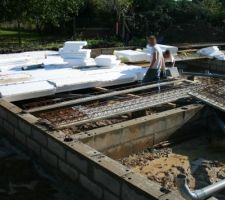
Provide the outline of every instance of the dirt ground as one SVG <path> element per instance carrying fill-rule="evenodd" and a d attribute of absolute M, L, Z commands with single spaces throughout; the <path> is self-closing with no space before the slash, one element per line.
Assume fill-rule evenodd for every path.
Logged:
<path fill-rule="evenodd" d="M 199 138 L 197 139 L 191 140 L 169 148 L 156 149 L 152 148 L 148 149 L 141 153 L 129 156 L 128 158 L 124 158 L 121 162 L 125 165 L 132 168 L 136 172 L 146 176 L 151 180 L 157 182 L 162 185 L 165 189 L 170 190 L 176 190 L 176 178 L 178 174 L 185 174 L 188 178 L 188 184 L 191 189 L 197 189 L 201 188 L 225 178 L 225 150 L 221 149 L 216 149 L 211 146 L 207 138 Z M 225 198 L 223 194 L 221 199 Z"/>

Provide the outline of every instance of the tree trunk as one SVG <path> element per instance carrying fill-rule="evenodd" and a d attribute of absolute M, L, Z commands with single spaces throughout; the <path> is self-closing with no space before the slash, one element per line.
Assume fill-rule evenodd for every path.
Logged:
<path fill-rule="evenodd" d="M 18 42 L 20 48 L 22 44 L 21 33 L 21 24 L 20 20 L 17 20 L 17 24 L 18 34 Z"/>
<path fill-rule="evenodd" d="M 124 42 L 125 38 L 126 30 L 125 25 L 125 17 L 126 16 L 122 15 L 122 38 Z"/>
<path fill-rule="evenodd" d="M 39 34 L 40 36 L 41 34 L 41 27 L 39 18 L 36 18 L 36 30 Z"/>
<path fill-rule="evenodd" d="M 72 37 L 75 41 L 76 33 L 76 16 L 74 16 L 73 19 L 73 37 Z"/>

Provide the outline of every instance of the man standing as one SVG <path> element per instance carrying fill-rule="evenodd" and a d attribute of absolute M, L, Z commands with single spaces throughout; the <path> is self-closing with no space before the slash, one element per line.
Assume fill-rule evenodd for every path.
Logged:
<path fill-rule="evenodd" d="M 143 80 L 143 83 L 153 82 L 155 81 L 159 81 L 160 79 L 161 70 L 165 70 L 165 63 L 162 50 L 161 49 L 157 44 L 157 40 L 155 36 L 149 36 L 148 39 L 148 43 L 149 45 L 152 49 L 152 58 L 149 69 L 148 70 Z"/>

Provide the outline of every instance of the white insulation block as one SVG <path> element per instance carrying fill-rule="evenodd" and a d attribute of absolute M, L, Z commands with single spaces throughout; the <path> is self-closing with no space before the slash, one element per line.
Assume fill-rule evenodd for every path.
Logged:
<path fill-rule="evenodd" d="M 47 96 L 55 94 L 56 90 L 54 86 L 46 81 L 42 81 L 40 82 L 34 82 L 17 84 L 5 85 L 0 86 L 0 93 L 2 98 L 7 100 L 8 101 L 16 101 L 34 98 L 45 96 Z"/>
<path fill-rule="evenodd" d="M 76 52 L 72 52 L 68 53 L 63 51 L 60 52 L 60 56 L 65 59 L 85 59 L 90 58 L 91 54 L 91 50 L 87 49 L 82 49 Z"/>
<path fill-rule="evenodd" d="M 64 92 L 69 91 L 77 90 L 82 89 L 94 87 L 96 87 L 97 84 L 98 86 L 98 81 L 94 76 L 93 78 L 89 76 L 90 77 L 84 76 L 80 77 L 78 77 L 63 79 L 49 80 L 51 81 L 48 81 L 56 87 L 56 93 Z"/>
<path fill-rule="evenodd" d="M 147 61 L 147 54 L 143 52 L 136 51 L 130 50 L 123 50 L 121 51 L 115 51 L 114 53 L 117 57 L 119 59 L 123 61 L 124 62 L 134 62 L 132 63 L 138 62 Z"/>
<path fill-rule="evenodd" d="M 121 64 L 120 63 L 119 59 L 118 61 L 116 57 L 117 56 L 111 55 L 101 55 L 95 58 L 96 65 L 101 66 L 109 66 L 113 67 L 113 66 Z"/>
<path fill-rule="evenodd" d="M 68 41 L 64 43 L 64 46 L 62 50 L 65 52 L 71 53 L 76 52 L 83 48 L 83 47 L 87 45 L 87 42 L 85 41 Z"/>

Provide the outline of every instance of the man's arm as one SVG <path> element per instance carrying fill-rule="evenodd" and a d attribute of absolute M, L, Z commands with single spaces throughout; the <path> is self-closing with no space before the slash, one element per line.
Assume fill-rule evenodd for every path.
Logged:
<path fill-rule="evenodd" d="M 161 67 L 164 72 L 166 69 L 165 59 L 163 59 L 162 62 L 162 67 Z"/>
<path fill-rule="evenodd" d="M 174 57 L 175 56 L 171 55 L 172 67 L 175 67 L 175 62 L 176 62 Z"/>
<path fill-rule="evenodd" d="M 152 62 L 150 63 L 150 67 L 151 69 L 154 65 L 156 61 L 156 56 L 157 56 L 156 52 L 154 52 Z"/>

